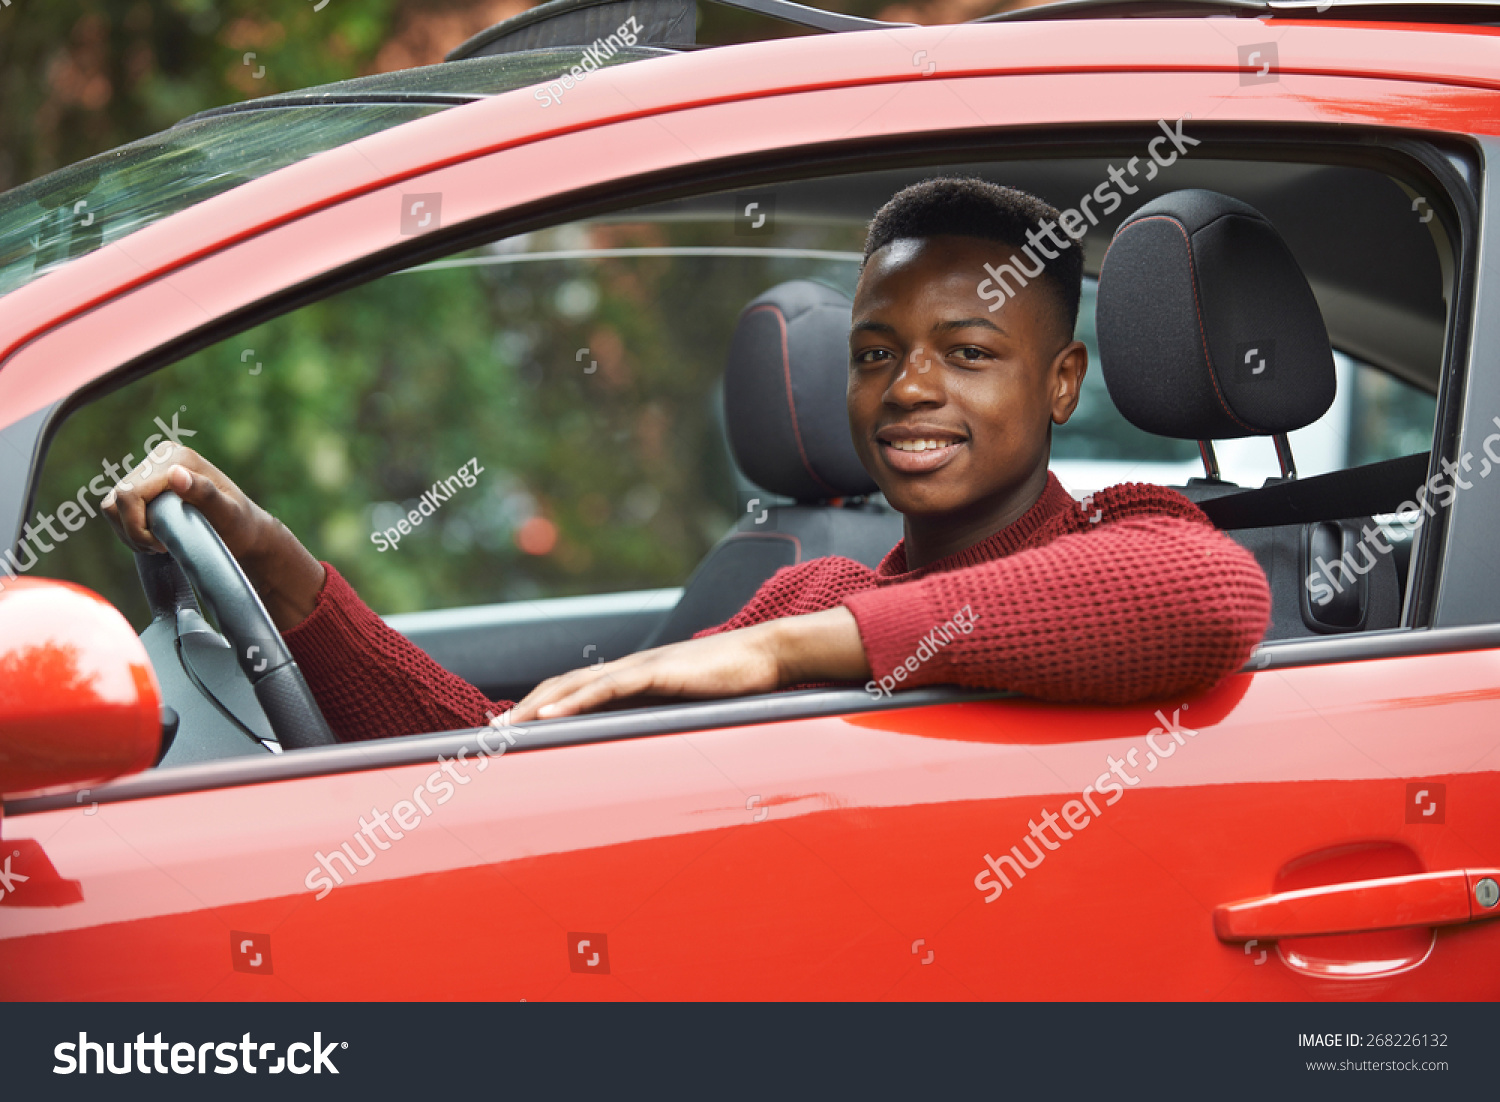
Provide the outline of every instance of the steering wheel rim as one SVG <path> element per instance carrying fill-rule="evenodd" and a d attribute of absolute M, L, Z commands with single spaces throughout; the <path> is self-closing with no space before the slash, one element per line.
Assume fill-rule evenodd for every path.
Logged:
<path fill-rule="evenodd" d="M 286 750 L 332 745 L 338 743 L 290 652 L 245 573 L 202 513 L 169 490 L 150 501 L 146 510 L 150 531 L 167 549 L 213 617 L 233 649 L 239 667 L 249 681 L 279 743 Z"/>

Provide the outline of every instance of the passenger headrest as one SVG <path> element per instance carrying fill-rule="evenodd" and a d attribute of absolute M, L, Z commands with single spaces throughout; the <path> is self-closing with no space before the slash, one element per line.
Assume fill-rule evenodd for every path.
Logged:
<path fill-rule="evenodd" d="M 838 291 L 807 279 L 779 284 L 750 302 L 739 317 L 730 345 L 724 379 L 724 406 L 732 455 L 745 476 L 761 488 L 803 502 L 874 493 L 877 487 L 859 460 L 851 442 L 846 399 L 852 302 Z"/>
<path fill-rule="evenodd" d="M 1319 307 L 1296 260 L 1272 224 L 1251 206 L 1215 192 L 1194 189 L 1174 192 L 1147 203 L 1119 226 L 1100 269 L 1097 309 L 1097 333 L 1104 381 L 1119 411 L 1137 427 L 1161 435 L 1199 441 L 1287 433 L 1316 421 L 1332 404 L 1336 387 L 1331 348 Z"/>

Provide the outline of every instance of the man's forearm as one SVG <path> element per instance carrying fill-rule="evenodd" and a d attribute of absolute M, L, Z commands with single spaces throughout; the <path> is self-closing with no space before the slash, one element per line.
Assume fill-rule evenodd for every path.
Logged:
<path fill-rule="evenodd" d="M 879 678 L 916 658 L 902 687 L 953 683 L 979 688 L 1015 690 L 1042 699 L 1073 702 L 1118 703 L 1204 690 L 1241 665 L 1266 628 L 1270 605 L 1269 584 L 1252 555 L 1208 524 L 1169 517 L 1140 517 L 1112 523 L 1092 532 L 1072 534 L 997 560 L 852 595 L 848 600 L 860 623 L 874 675 Z M 969 629 L 953 619 L 960 612 Z M 922 659 L 924 641 L 932 656 Z"/>
<path fill-rule="evenodd" d="M 326 573 L 322 565 L 285 526 L 276 522 L 276 536 L 264 551 L 248 557 L 242 564 L 247 576 L 261 597 L 277 629 L 286 632 L 297 626 L 313 612 L 326 580 Z"/>
<path fill-rule="evenodd" d="M 870 668 L 856 621 L 848 609 L 841 607 L 810 614 L 788 617 L 762 625 L 771 633 L 780 670 L 780 682 L 782 686 L 829 681 L 854 681 L 869 678 Z"/>

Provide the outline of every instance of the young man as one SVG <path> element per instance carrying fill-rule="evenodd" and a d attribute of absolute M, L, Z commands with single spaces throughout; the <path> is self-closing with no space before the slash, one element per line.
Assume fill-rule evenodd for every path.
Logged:
<path fill-rule="evenodd" d="M 731 621 L 692 640 L 549 679 L 518 704 L 488 701 L 476 688 L 442 669 L 366 607 L 332 565 L 323 564 L 207 461 L 185 448 L 103 505 L 127 545 L 162 551 L 145 526 L 144 504 L 168 486 L 205 513 L 261 594 L 338 738 L 346 741 L 476 726 L 507 710 L 511 723 L 575 714 L 634 697 L 720 697 L 770 691 L 808 683 L 849 682 L 905 687 L 947 683 L 1020 691 L 1043 699 L 1107 703 L 1182 696 L 1205 690 L 1242 664 L 1266 628 L 1271 599 L 1256 561 L 1177 493 L 1155 486 L 1121 485 L 1095 494 L 1087 515 L 1048 471 L 1051 426 L 1070 419 L 1087 366 L 1086 349 L 1074 337 L 1082 275 L 1081 248 L 1064 249 L 995 313 L 980 294 L 985 270 L 1021 255 L 1032 232 L 1059 212 L 1025 193 L 970 179 L 932 179 L 898 193 L 872 220 L 853 308 L 847 409 L 856 450 L 891 505 L 905 517 L 905 535 L 875 571 L 842 557 L 819 559 L 778 571 Z"/>

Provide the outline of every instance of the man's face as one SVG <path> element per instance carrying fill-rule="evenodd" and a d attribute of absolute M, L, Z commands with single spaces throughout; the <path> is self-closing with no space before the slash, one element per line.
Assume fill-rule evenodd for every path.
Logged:
<path fill-rule="evenodd" d="M 984 262 L 998 266 L 1014 254 L 1004 245 L 964 236 L 897 240 L 869 257 L 854 297 L 848 405 L 853 441 L 859 456 L 894 508 L 911 518 L 966 517 L 982 521 L 987 514 L 1005 514 L 1018 498 L 1044 482 L 1052 423 L 1064 424 L 1075 408 L 1088 357 L 1081 343 L 1066 340 L 1055 318 L 1051 289 L 1034 280 L 992 313 L 977 291 L 985 276 Z"/>

